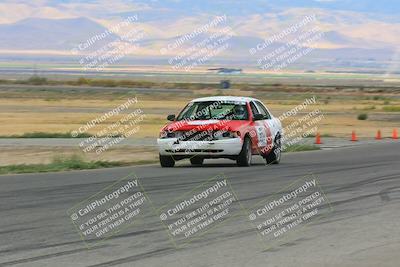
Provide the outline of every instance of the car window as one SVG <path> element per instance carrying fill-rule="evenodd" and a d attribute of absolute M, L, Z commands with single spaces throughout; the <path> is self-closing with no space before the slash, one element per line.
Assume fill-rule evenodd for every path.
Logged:
<path fill-rule="evenodd" d="M 253 115 L 258 114 L 260 113 L 254 103 L 255 102 L 250 102 L 251 112 L 252 110 Z"/>
<path fill-rule="evenodd" d="M 265 119 L 271 119 L 271 115 L 270 114 L 263 104 L 261 102 L 257 101 L 255 101 L 255 103 L 258 109 L 263 116 L 264 114 Z"/>
<path fill-rule="evenodd" d="M 220 102 L 207 101 L 203 102 L 192 102 L 187 105 L 179 115 L 177 121 L 186 119 L 193 120 L 208 120 L 212 119 L 223 120 L 248 120 L 248 114 L 246 106 L 244 102 L 236 102 L 228 101 Z"/>

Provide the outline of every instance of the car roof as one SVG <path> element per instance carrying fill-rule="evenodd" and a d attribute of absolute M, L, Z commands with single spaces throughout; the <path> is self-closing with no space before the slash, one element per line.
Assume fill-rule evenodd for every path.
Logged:
<path fill-rule="evenodd" d="M 196 102 L 215 101 L 238 101 L 245 102 L 256 101 L 260 101 L 257 99 L 249 97 L 231 96 L 212 96 L 210 97 L 206 97 L 194 99 L 190 102 Z"/>

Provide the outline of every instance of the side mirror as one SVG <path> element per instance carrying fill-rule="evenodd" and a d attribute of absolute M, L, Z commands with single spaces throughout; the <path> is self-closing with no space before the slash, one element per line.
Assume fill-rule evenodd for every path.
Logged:
<path fill-rule="evenodd" d="M 260 114 L 254 114 L 253 117 L 253 121 L 262 120 L 264 119 L 264 115 Z"/>
<path fill-rule="evenodd" d="M 167 120 L 172 121 L 176 120 L 175 119 L 175 115 L 173 114 L 167 116 Z"/>

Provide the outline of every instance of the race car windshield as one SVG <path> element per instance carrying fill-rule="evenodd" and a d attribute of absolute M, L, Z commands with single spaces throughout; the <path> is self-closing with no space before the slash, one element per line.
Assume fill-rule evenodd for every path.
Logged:
<path fill-rule="evenodd" d="M 183 119 L 192 120 L 208 120 L 212 119 L 221 120 L 248 120 L 248 113 L 246 105 L 244 102 L 217 102 L 208 101 L 204 102 L 192 102 L 188 104 L 178 116 L 177 120 L 185 120 Z"/>

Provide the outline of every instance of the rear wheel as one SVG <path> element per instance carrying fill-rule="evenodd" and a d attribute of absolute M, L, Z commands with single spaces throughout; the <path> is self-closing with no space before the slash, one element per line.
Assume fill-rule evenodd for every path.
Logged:
<path fill-rule="evenodd" d="M 174 167 L 175 163 L 175 161 L 172 157 L 172 156 L 159 155 L 160 165 L 163 167 Z"/>
<path fill-rule="evenodd" d="M 204 158 L 198 157 L 194 157 L 190 158 L 190 161 L 192 165 L 202 165 L 204 161 Z"/>
<path fill-rule="evenodd" d="M 246 167 L 251 165 L 252 154 L 251 147 L 251 141 L 249 137 L 245 137 L 243 144 L 242 150 L 241 151 L 237 158 L 237 165 Z"/>
<path fill-rule="evenodd" d="M 265 157 L 267 165 L 268 164 L 279 164 L 281 159 L 281 139 L 279 135 L 275 138 L 274 143 L 274 145 L 272 151 Z"/>

